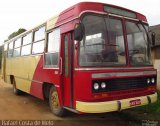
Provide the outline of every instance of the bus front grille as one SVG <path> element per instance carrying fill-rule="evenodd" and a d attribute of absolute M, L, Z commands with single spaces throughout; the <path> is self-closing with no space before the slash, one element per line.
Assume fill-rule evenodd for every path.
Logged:
<path fill-rule="evenodd" d="M 157 79 L 156 78 L 155 76 L 150 76 L 152 77 L 142 77 L 126 78 L 117 78 L 113 79 L 101 80 L 93 80 L 92 85 L 95 85 L 93 84 L 98 83 L 100 88 L 97 90 L 94 89 L 94 86 L 92 86 L 92 90 L 94 93 L 101 92 L 109 92 L 114 91 L 127 90 L 131 89 L 146 88 L 148 86 L 152 86 L 156 85 L 156 82 L 157 81 L 155 81 L 155 83 L 147 83 L 148 78 L 149 79 L 152 80 L 150 79 L 155 78 L 155 80 Z M 105 89 L 101 88 L 101 85 L 103 82 L 106 83 L 106 87 L 104 88 Z"/>

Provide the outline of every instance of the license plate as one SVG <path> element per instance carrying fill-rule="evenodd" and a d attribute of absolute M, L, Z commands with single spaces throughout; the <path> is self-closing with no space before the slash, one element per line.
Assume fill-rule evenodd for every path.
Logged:
<path fill-rule="evenodd" d="M 135 99 L 137 100 L 131 100 L 130 103 L 130 107 L 141 105 L 141 100 L 139 99 Z"/>

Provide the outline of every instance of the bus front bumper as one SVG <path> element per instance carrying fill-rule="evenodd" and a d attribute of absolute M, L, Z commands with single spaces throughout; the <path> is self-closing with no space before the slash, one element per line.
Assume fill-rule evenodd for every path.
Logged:
<path fill-rule="evenodd" d="M 145 96 L 137 97 L 126 99 L 112 101 L 102 102 L 88 102 L 76 101 L 76 110 L 80 112 L 89 113 L 102 113 L 106 112 L 119 111 L 125 109 L 131 108 L 133 107 L 140 106 L 155 102 L 157 101 L 157 93 L 153 93 L 155 94 Z"/>

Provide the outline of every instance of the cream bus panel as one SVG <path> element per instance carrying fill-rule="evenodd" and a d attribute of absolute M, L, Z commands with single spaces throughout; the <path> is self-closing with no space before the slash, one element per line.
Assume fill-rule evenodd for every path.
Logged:
<path fill-rule="evenodd" d="M 18 89 L 22 90 L 28 93 L 30 92 L 31 81 L 33 77 L 35 70 L 40 59 L 41 55 L 37 56 L 27 56 L 14 58 L 10 58 L 6 60 L 6 74 L 8 75 L 7 80 L 7 82 L 11 82 L 9 80 L 10 78 L 9 77 L 10 75 L 14 75 L 16 81 L 16 85 Z"/>
<path fill-rule="evenodd" d="M 16 88 L 21 90 L 27 93 L 31 93 L 30 92 L 31 81 L 23 79 L 22 79 L 15 77 L 16 84 Z"/>
<path fill-rule="evenodd" d="M 46 29 L 49 30 L 55 27 L 55 25 L 59 17 L 60 16 L 56 16 L 52 18 L 47 21 L 47 25 Z"/>

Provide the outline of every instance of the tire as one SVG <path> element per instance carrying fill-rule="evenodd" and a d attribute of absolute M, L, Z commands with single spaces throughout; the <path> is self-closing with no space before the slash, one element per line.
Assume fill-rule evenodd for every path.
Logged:
<path fill-rule="evenodd" d="M 58 94 L 55 87 L 53 85 L 50 89 L 49 96 L 49 102 L 50 108 L 53 114 L 60 117 L 64 117 L 66 114 L 66 110 L 62 107 L 60 106 L 59 101 Z"/>
<path fill-rule="evenodd" d="M 13 90 L 14 94 L 18 95 L 22 95 L 24 93 L 22 91 L 16 88 L 16 83 L 14 77 L 12 82 L 13 86 Z"/>

